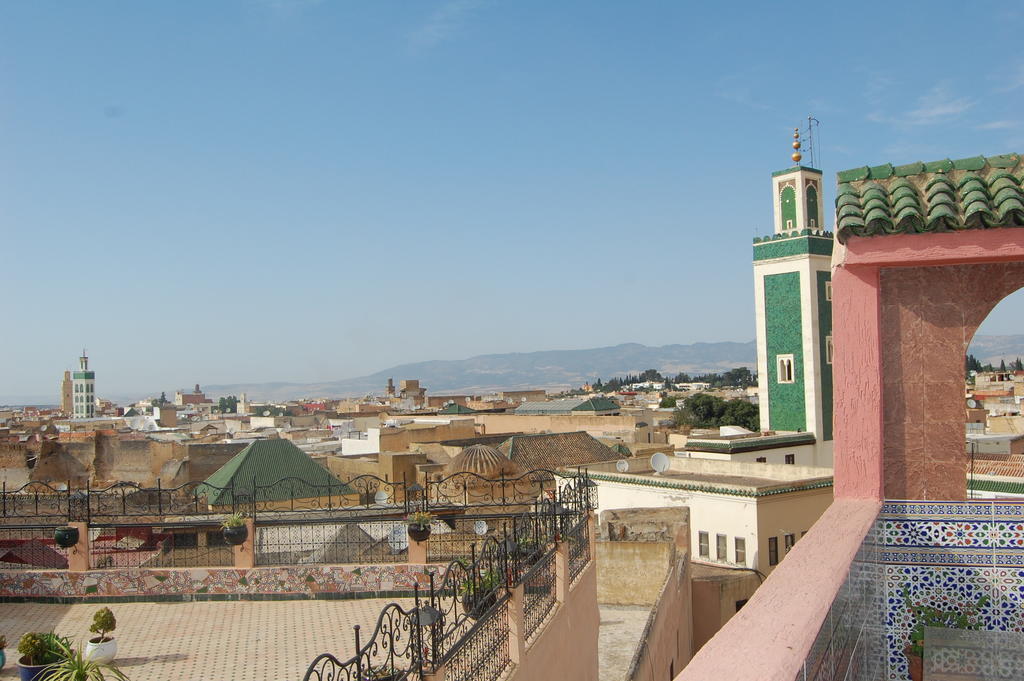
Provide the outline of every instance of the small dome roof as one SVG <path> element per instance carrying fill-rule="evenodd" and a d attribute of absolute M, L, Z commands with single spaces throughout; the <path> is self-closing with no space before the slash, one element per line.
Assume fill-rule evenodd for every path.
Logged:
<path fill-rule="evenodd" d="M 475 444 L 465 448 L 446 465 L 444 471 L 445 475 L 465 472 L 472 473 L 489 478 L 497 478 L 503 473 L 507 476 L 518 475 L 521 471 L 519 466 L 506 457 L 498 450 L 493 447 L 481 444 Z"/>

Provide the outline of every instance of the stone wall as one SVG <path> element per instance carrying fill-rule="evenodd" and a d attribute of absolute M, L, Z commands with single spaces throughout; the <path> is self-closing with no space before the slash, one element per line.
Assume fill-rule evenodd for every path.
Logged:
<path fill-rule="evenodd" d="M 0 601 L 107 602 L 134 600 L 214 600 L 218 599 L 251 600 L 282 598 L 310 599 L 315 598 L 361 597 L 370 598 L 410 594 L 417 583 L 423 589 L 429 589 L 429 574 L 442 566 L 396 564 L 392 565 L 332 565 L 240 568 L 200 568 L 95 570 L 84 572 L 54 571 L 0 571 Z"/>

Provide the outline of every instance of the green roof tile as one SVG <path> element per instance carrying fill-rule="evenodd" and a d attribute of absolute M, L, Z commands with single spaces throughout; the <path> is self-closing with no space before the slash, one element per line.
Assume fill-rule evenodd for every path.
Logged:
<path fill-rule="evenodd" d="M 1024 170 L 1024 162 L 1017 153 L 992 157 L 979 156 L 955 160 L 945 159 L 928 163 L 915 163 L 894 167 L 889 164 L 851 169 L 837 174 L 839 184 L 836 198 L 837 238 L 842 243 L 852 236 L 864 237 L 890 234 L 1024 226 L 1024 191 L 1021 180 Z"/>

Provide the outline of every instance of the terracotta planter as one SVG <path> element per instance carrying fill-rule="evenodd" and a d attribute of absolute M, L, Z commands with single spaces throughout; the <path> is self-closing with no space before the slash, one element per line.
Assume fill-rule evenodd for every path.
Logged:
<path fill-rule="evenodd" d="M 911 653 L 911 646 L 907 645 L 904 650 L 905 657 L 907 658 L 909 670 L 909 674 L 911 681 L 922 681 L 923 677 L 923 657 Z"/>
<path fill-rule="evenodd" d="M 101 641 L 100 637 L 95 637 L 87 642 L 84 652 L 84 657 L 99 663 L 109 663 L 113 661 L 116 655 L 117 649 L 117 643 L 114 638 L 109 637 Z"/>
<path fill-rule="evenodd" d="M 233 546 L 240 545 L 245 542 L 248 536 L 248 529 L 246 525 L 241 525 L 237 526 L 229 526 L 223 528 L 223 535 L 225 540 L 228 544 Z"/>
<path fill-rule="evenodd" d="M 413 541 L 420 542 L 426 541 L 429 537 L 431 533 L 431 529 L 429 525 L 425 526 L 411 525 L 407 526 L 408 535 Z"/>

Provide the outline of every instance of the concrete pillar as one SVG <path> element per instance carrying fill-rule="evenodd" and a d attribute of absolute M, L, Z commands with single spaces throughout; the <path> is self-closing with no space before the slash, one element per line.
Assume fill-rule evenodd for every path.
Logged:
<path fill-rule="evenodd" d="M 556 602 L 560 604 L 567 602 L 569 588 L 569 550 L 568 543 L 564 541 L 556 542 L 555 559 L 555 570 Z"/>
<path fill-rule="evenodd" d="M 410 564 L 426 564 L 427 562 L 429 540 L 421 542 L 414 541 L 410 537 L 408 548 L 407 562 Z"/>
<path fill-rule="evenodd" d="M 77 528 L 79 533 L 79 538 L 78 543 L 68 549 L 68 570 L 72 572 L 84 572 L 90 570 L 90 551 L 89 528 L 87 523 L 83 522 L 70 522 L 67 526 Z"/>
<path fill-rule="evenodd" d="M 509 629 L 509 649 L 511 663 L 517 665 L 521 664 L 525 657 L 526 649 L 525 597 L 525 585 L 521 583 L 511 589 L 508 607 Z"/>
<path fill-rule="evenodd" d="M 241 544 L 233 547 L 233 564 L 235 568 L 248 569 L 255 567 L 255 538 L 256 532 L 255 523 L 253 518 L 246 518 L 245 521 L 248 532 L 246 540 Z"/>

